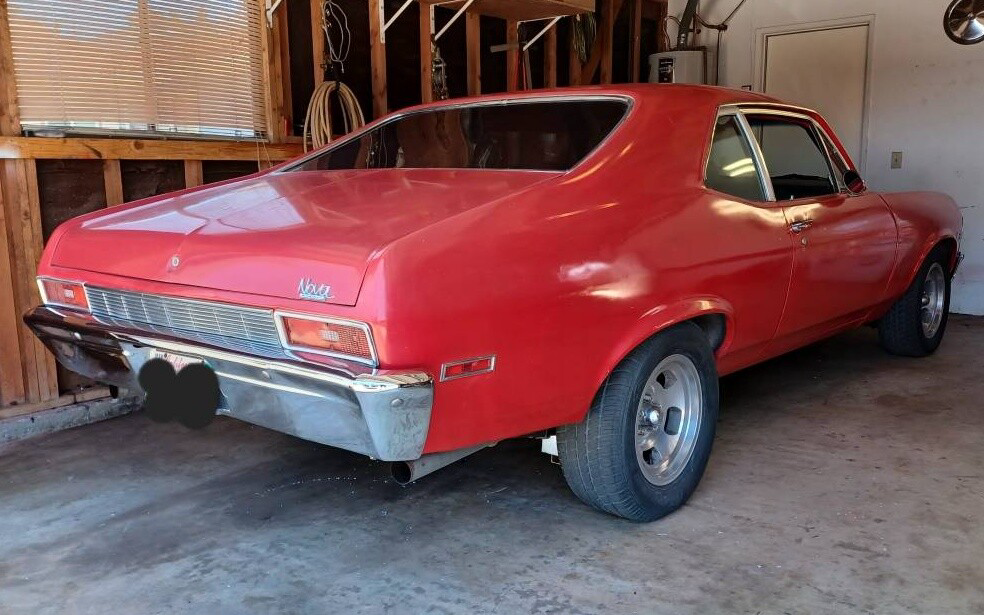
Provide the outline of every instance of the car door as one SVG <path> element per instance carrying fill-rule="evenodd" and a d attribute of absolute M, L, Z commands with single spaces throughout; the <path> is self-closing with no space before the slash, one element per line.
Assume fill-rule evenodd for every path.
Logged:
<path fill-rule="evenodd" d="M 745 115 L 759 148 L 776 202 L 782 206 L 795 250 L 792 275 L 786 304 L 776 335 L 778 344 L 793 347 L 810 342 L 857 323 L 882 299 L 894 265 L 897 234 L 893 216 L 879 195 L 872 193 L 853 193 L 844 186 L 843 173 L 849 168 L 819 124 L 806 114 L 788 111 L 748 109 Z"/>

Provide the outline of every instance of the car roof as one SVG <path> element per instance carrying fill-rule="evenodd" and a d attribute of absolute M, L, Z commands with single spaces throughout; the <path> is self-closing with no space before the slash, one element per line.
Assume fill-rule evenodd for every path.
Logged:
<path fill-rule="evenodd" d="M 442 107 L 530 99 L 571 98 L 597 96 L 619 96 L 650 104 L 656 104 L 664 107 L 715 108 L 728 104 L 763 103 L 792 106 L 771 96 L 751 91 L 707 85 L 637 83 L 639 84 L 623 84 L 580 86 L 496 93 L 477 96 L 456 98 L 414 106 L 400 110 L 400 112 Z"/>

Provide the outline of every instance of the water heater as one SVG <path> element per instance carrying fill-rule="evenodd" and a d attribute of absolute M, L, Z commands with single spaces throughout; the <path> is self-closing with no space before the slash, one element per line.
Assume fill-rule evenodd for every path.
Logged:
<path fill-rule="evenodd" d="M 656 53 L 649 56 L 650 68 L 649 83 L 678 83 L 701 84 L 707 83 L 706 76 L 706 49 L 690 49 Z"/>

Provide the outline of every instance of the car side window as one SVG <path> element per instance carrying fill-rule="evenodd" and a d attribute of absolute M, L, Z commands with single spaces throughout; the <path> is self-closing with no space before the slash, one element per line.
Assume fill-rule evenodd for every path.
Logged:
<path fill-rule="evenodd" d="M 777 201 L 816 197 L 838 193 L 837 184 L 832 175 L 826 154 L 811 124 L 806 121 L 791 118 L 749 115 L 747 119 L 762 152 Z"/>
<path fill-rule="evenodd" d="M 705 173 L 705 185 L 711 189 L 747 200 L 758 201 L 766 200 L 754 160 L 751 147 L 739 127 L 736 117 L 732 115 L 723 115 L 717 119 Z"/>

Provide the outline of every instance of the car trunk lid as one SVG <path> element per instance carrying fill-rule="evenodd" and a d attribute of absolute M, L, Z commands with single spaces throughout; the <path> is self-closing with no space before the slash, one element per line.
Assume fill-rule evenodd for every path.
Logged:
<path fill-rule="evenodd" d="M 300 298 L 354 306 L 369 262 L 389 243 L 428 225 L 513 194 L 553 177 L 556 173 L 476 170 L 387 169 L 272 173 L 227 185 L 165 197 L 147 204 L 104 212 L 73 221 L 51 255 L 53 265 L 149 280 L 295 299 Z"/>

